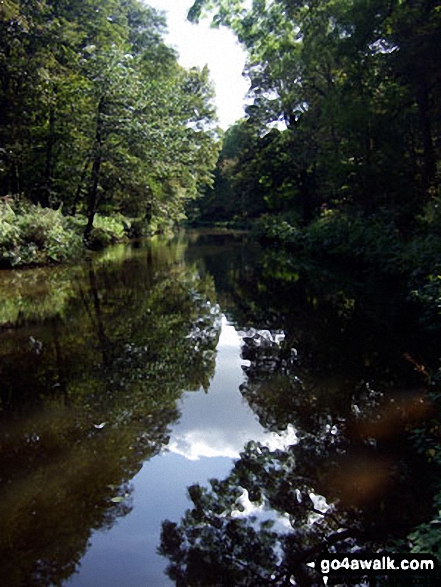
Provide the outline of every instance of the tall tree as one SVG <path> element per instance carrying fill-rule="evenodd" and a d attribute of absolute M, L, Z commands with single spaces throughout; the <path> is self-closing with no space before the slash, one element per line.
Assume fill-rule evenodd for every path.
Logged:
<path fill-rule="evenodd" d="M 379 207 L 386 206 L 405 219 L 417 213 L 437 191 L 437 169 L 440 153 L 435 138 L 439 130 L 439 101 L 440 67 L 435 55 L 439 55 L 439 2 L 429 1 L 337 0 L 317 0 L 305 2 L 254 0 L 251 4 L 240 0 L 196 0 L 188 15 L 193 21 L 210 12 L 213 16 L 213 24 L 229 26 L 249 53 L 245 72 L 250 76 L 252 105 L 248 109 L 249 116 L 259 124 L 263 135 L 271 124 L 284 122 L 291 138 L 293 164 L 299 168 L 297 189 L 308 217 L 308 209 L 319 210 L 323 204 L 350 202 L 369 214 Z"/>
<path fill-rule="evenodd" d="M 21 194 L 44 206 L 64 206 L 66 211 L 87 213 L 86 237 L 90 233 L 98 206 L 106 213 L 119 210 L 137 216 L 143 213 L 147 220 L 156 215 L 161 222 L 171 222 L 182 216 L 185 201 L 196 195 L 202 184 L 210 181 L 210 170 L 216 158 L 214 111 L 211 103 L 212 93 L 207 71 L 185 70 L 178 65 L 176 52 L 164 43 L 165 20 L 162 14 L 136 0 L 103 0 L 97 5 L 93 1 L 11 0 L 1 5 L 0 11 L 0 111 L 0 173 L 2 194 Z"/>

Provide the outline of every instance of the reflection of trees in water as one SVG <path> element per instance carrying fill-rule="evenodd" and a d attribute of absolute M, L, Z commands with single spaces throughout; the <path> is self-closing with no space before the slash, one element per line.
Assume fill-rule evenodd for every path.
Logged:
<path fill-rule="evenodd" d="M 187 260 L 196 265 L 201 274 L 208 274 L 212 276 L 215 284 L 218 299 L 224 313 L 228 315 L 238 301 L 237 290 L 240 282 L 250 280 L 256 283 L 255 267 L 259 251 L 256 241 L 245 232 L 234 233 L 221 231 L 205 234 L 199 231 L 195 233 L 190 233 L 189 246 L 185 254 Z"/>
<path fill-rule="evenodd" d="M 0 576 L 2 585 L 10 587 L 58 584 L 71 575 L 83 554 L 92 530 L 111 526 L 117 517 L 128 513 L 131 508 L 130 480 L 141 467 L 144 460 L 156 454 L 168 441 L 170 424 L 180 416 L 175 404 L 182 391 L 206 387 L 214 369 L 215 348 L 219 331 L 218 314 L 211 279 L 200 280 L 192 269 L 178 264 L 169 265 L 138 255 L 121 263 L 86 268 L 84 280 L 73 283 L 78 292 L 62 317 L 53 317 L 40 325 L 32 321 L 6 334 L 7 340 L 2 352 L 2 400 L 0 444 L 0 517 L 2 525 L 0 536 Z"/>
<path fill-rule="evenodd" d="M 281 342 L 268 331 L 247 331 L 244 336 L 243 358 L 250 362 L 244 369 L 248 378 L 240 390 L 265 428 L 272 431 L 282 431 L 293 425 L 297 441 L 275 449 L 259 443 L 248 443 L 226 480 L 212 480 L 210 489 L 194 486 L 188 490 L 193 504 L 179 524 L 168 521 L 163 524 L 160 552 L 170 560 L 168 573 L 178 586 L 203 585 L 323 585 L 321 577 L 306 565 L 324 552 L 377 552 L 387 548 L 391 552 L 409 552 L 411 547 L 407 537 L 416 525 L 431 518 L 439 468 L 424 452 L 416 450 L 412 430 L 438 415 L 425 389 L 427 381 L 404 353 L 422 340 L 413 324 L 408 324 L 410 336 L 390 332 L 384 320 L 373 320 L 359 309 L 369 301 L 351 303 L 343 288 L 328 290 L 326 297 L 296 282 L 284 291 L 281 283 L 277 292 L 272 284 L 241 279 L 237 293 L 246 292 L 246 304 L 240 304 L 237 319 L 243 324 L 252 317 L 254 305 L 262 327 L 285 326 L 285 339 Z M 372 579 L 369 585 L 400 584 L 438 585 L 438 577 L 425 579 Z M 265 308 L 275 309 L 276 302 L 267 302 L 270 293 L 278 295 L 279 317 L 272 311 L 265 324 Z M 400 316 L 395 306 L 391 325 L 399 326 Z M 341 580 L 338 585 L 355 585 Z M 393 305 L 396 301 L 389 299 L 384 303 Z"/>

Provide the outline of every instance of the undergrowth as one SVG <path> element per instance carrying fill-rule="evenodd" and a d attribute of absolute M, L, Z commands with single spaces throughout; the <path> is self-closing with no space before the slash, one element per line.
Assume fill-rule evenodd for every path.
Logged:
<path fill-rule="evenodd" d="M 393 218 L 385 211 L 367 217 L 354 211 L 331 210 L 324 213 L 309 225 L 305 227 L 298 226 L 283 217 L 265 216 L 260 219 L 255 228 L 257 235 L 288 260 L 291 258 L 308 260 L 322 264 L 330 269 L 340 267 L 348 271 L 368 273 L 374 279 L 381 276 L 402 279 L 406 284 L 408 298 L 421 303 L 424 309 L 422 319 L 428 325 L 437 323 L 441 314 L 441 233 L 436 231 L 430 222 L 422 219 L 411 236 L 403 236 L 395 224 Z"/>
<path fill-rule="evenodd" d="M 83 235 L 86 224 L 86 218 L 82 216 L 71 217 L 62 215 L 61 210 L 54 210 L 11 199 L 0 203 L 0 267 L 7 268 L 13 268 L 21 266 L 34 266 L 69 262 L 80 258 L 86 249 L 83 239 Z M 130 223 L 122 217 L 106 217 L 96 214 L 93 229 L 88 247 L 94 249 L 101 249 L 110 244 L 124 240 Z"/>

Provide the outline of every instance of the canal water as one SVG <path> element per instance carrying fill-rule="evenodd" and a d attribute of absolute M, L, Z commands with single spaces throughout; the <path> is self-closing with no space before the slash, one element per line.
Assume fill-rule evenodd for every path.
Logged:
<path fill-rule="evenodd" d="M 390 283 L 361 284 L 316 269 L 286 266 L 286 259 L 260 248 L 247 233 L 188 231 L 169 239 L 155 238 L 147 242 L 113 247 L 75 267 L 2 272 L 0 280 L 3 301 L 1 310 L 0 513 L 0 584 L 6 586 L 135 587 L 195 584 L 194 576 L 203 576 L 206 585 L 281 585 L 289 574 L 291 584 L 320 585 L 322 580 L 303 568 L 309 552 L 325 541 L 344 552 L 359 547 L 379 548 L 402 541 L 433 515 L 434 471 L 426 456 L 415 448 L 415 434 L 435 413 L 420 360 L 436 361 L 432 340 L 415 327 L 412 307 L 399 308 L 390 296 Z M 294 563 L 293 551 L 306 555 Z"/>

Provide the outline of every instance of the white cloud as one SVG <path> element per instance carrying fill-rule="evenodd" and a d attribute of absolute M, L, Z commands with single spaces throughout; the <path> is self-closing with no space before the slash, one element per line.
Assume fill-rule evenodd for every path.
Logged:
<path fill-rule="evenodd" d="M 198 460 L 202 457 L 208 458 L 219 457 L 227 457 L 233 459 L 239 457 L 239 450 L 242 446 L 235 447 L 230 444 L 227 439 L 218 436 L 218 431 L 214 431 L 211 435 L 209 431 L 203 430 L 191 430 L 184 434 L 173 438 L 167 447 L 169 451 L 180 455 L 189 460 Z"/>
<path fill-rule="evenodd" d="M 167 39 L 167 43 L 176 48 L 180 56 L 179 61 L 184 67 L 203 66 L 208 65 L 215 88 L 216 96 L 215 100 L 221 127 L 225 129 L 244 116 L 243 106 L 244 100 L 249 84 L 242 74 L 245 61 L 245 55 L 232 32 L 224 28 L 218 29 L 211 28 L 208 20 L 202 20 L 198 25 L 189 23 L 186 18 L 188 10 L 192 6 L 193 1 L 161 0 L 151 0 L 146 3 L 158 9 L 166 11 L 169 33 Z"/>

